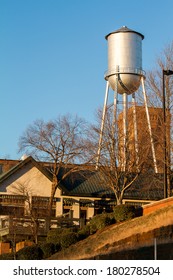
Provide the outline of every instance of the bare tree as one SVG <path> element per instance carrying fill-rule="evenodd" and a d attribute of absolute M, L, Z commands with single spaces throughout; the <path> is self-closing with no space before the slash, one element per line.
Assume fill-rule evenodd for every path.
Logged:
<path fill-rule="evenodd" d="M 156 61 L 156 65 L 154 70 L 148 72 L 146 79 L 146 83 L 149 100 L 151 106 L 163 108 L 163 70 L 173 70 L 173 41 L 167 45 L 159 55 Z M 163 153 L 165 148 L 164 139 L 164 134 L 166 134 L 166 149 L 167 153 L 166 164 L 168 168 L 168 195 L 170 196 L 171 191 L 170 188 L 170 178 L 169 174 L 172 167 L 173 161 L 173 145 L 172 141 L 173 129 L 173 121 L 172 117 L 173 111 L 173 76 L 165 76 L 165 103 L 166 119 L 166 123 L 164 123 L 163 112 L 162 114 L 162 118 L 160 118 L 161 123 L 160 126 L 162 129 L 160 135 L 162 139 L 160 143 Z M 164 158 L 162 161 L 162 166 L 166 163 Z M 156 135 L 156 139 L 157 137 L 159 135 Z"/>
<path fill-rule="evenodd" d="M 33 190 L 29 185 L 29 182 L 27 181 L 23 183 L 18 182 L 14 184 L 10 187 L 10 193 L 14 194 L 15 195 L 20 195 L 24 197 L 25 199 L 24 211 L 26 220 L 29 218 L 28 222 L 24 224 L 28 224 L 28 226 L 31 230 L 34 240 L 35 244 L 39 243 L 38 242 L 38 238 L 39 224 L 40 213 L 41 214 L 43 215 L 40 217 L 44 217 L 45 213 L 45 211 L 43 211 L 43 208 L 38 206 L 37 207 L 36 211 L 35 211 L 33 203 L 33 198 L 35 198 Z M 17 222 L 16 222 L 19 217 L 17 215 L 12 218 L 13 219 L 13 223 L 16 223 L 16 229 L 17 227 Z"/>
<path fill-rule="evenodd" d="M 156 60 L 156 64 L 154 69 L 150 71 L 147 72 L 146 81 L 147 92 L 149 99 L 150 104 L 153 106 L 158 107 L 162 107 L 163 97 L 163 81 L 162 70 L 172 70 L 173 68 L 173 40 L 171 43 L 167 45 L 159 55 Z M 166 105 L 167 109 L 173 109 L 173 80 L 171 77 L 167 77 L 165 82 L 166 94 Z"/>
<path fill-rule="evenodd" d="M 53 200 L 56 191 L 62 180 L 64 180 L 70 173 L 75 172 L 80 169 L 80 163 L 84 162 L 85 139 L 87 124 L 84 120 L 76 116 L 74 118 L 70 115 L 66 115 L 64 116 L 60 116 L 54 120 L 48 121 L 46 122 L 42 120 L 36 120 L 33 124 L 29 126 L 21 137 L 19 141 L 19 152 L 23 151 L 28 154 L 32 155 L 40 161 L 47 161 L 51 163 L 51 170 L 53 179 L 52 182 L 52 187 L 50 199 L 49 210 L 49 216 L 51 216 L 51 212 Z"/>

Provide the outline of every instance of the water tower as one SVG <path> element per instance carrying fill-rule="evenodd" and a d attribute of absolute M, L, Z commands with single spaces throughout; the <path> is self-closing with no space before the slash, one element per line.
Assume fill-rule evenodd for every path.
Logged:
<path fill-rule="evenodd" d="M 145 37 L 140 33 L 123 26 L 123 27 L 106 35 L 105 37 L 108 43 L 108 69 L 105 74 L 106 85 L 105 98 L 103 110 L 101 127 L 98 151 L 97 166 L 99 165 L 103 134 L 105 121 L 106 111 L 108 107 L 113 106 L 113 113 L 114 117 L 113 126 L 116 122 L 117 114 L 117 105 L 119 102 L 119 95 L 122 100 L 123 114 L 123 127 L 124 149 L 124 165 L 125 167 L 126 155 L 126 143 L 128 127 L 127 115 L 128 103 L 128 98 L 130 99 L 133 107 L 134 121 L 134 129 L 135 145 L 136 157 L 138 153 L 137 125 L 136 122 L 135 95 L 141 84 L 142 88 L 144 101 L 146 114 L 151 146 L 154 168 L 157 174 L 157 166 L 154 146 L 151 127 L 149 112 L 147 102 L 147 98 L 144 83 L 145 77 L 145 73 L 142 69 L 142 41 Z M 108 97 L 110 87 L 114 93 L 113 97 L 113 101 L 108 105 Z"/>

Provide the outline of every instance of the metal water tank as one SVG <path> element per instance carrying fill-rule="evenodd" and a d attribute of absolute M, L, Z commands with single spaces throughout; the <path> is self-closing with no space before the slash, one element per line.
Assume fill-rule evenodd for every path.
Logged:
<path fill-rule="evenodd" d="M 144 37 L 141 33 L 134 31 L 124 26 L 116 31 L 110 33 L 105 37 L 108 42 L 108 70 L 105 74 L 105 79 L 108 80 L 110 85 L 113 90 L 115 90 L 116 84 L 116 78 L 118 79 L 117 90 L 118 93 L 122 94 L 124 93 L 131 94 L 139 88 L 141 76 L 144 76 L 144 72 L 142 69 L 142 41 Z"/>

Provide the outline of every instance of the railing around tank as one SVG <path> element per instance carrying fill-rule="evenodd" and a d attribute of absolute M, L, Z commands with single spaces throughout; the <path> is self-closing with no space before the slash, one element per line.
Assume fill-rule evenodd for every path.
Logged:
<path fill-rule="evenodd" d="M 146 74 L 144 70 L 138 68 L 128 67 L 115 67 L 117 68 L 113 68 L 109 70 L 108 70 L 104 73 L 104 77 L 107 81 L 109 77 L 113 75 L 122 74 L 132 74 L 141 76 L 145 77 L 145 73 Z"/>

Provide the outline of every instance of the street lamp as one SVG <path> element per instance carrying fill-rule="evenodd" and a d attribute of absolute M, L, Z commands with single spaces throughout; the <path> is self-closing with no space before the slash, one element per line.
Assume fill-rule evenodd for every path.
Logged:
<path fill-rule="evenodd" d="M 163 113 L 164 129 L 164 198 L 167 198 L 168 194 L 168 189 L 167 172 L 168 167 L 167 164 L 167 145 L 166 128 L 166 113 L 165 90 L 165 76 L 168 76 L 173 75 L 173 70 L 164 70 L 164 68 L 162 73 L 163 75 Z"/>

